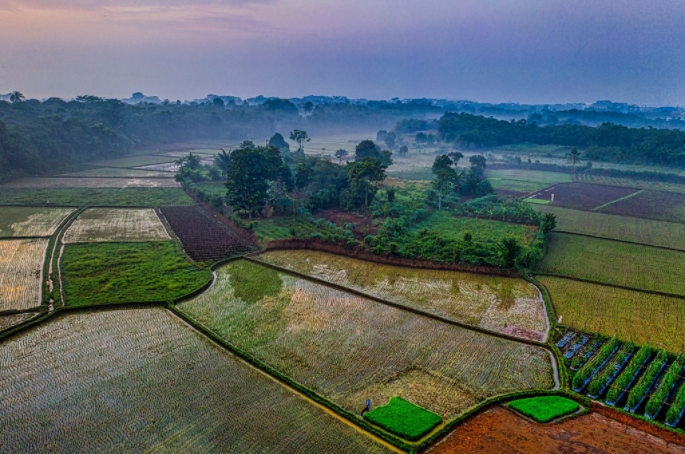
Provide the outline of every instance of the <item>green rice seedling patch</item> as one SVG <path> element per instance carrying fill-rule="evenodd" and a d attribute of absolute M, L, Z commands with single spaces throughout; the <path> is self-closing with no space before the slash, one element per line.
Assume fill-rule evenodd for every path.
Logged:
<path fill-rule="evenodd" d="M 417 269 L 375 263 L 323 252 L 304 250 L 269 251 L 258 256 L 260 260 L 353 289 L 400 304 L 454 320 L 511 335 L 534 340 L 544 340 L 547 328 L 547 317 L 545 307 L 535 286 L 522 279 L 438 270 Z"/>
<path fill-rule="evenodd" d="M 0 346 L 0 422 L 2 429 L 2 450 L 9 452 L 179 452 L 244 452 L 381 453 L 389 451 L 386 447 L 221 349 L 164 309 L 158 308 L 137 308 L 63 315 L 3 342 Z"/>
<path fill-rule="evenodd" d="M 371 411 L 363 415 L 365 419 L 381 427 L 390 432 L 410 441 L 414 441 L 419 439 L 428 433 L 442 421 L 442 418 L 436 414 L 411 403 L 397 396 L 391 398 L 387 404 L 377 407 Z"/>
<path fill-rule="evenodd" d="M 28 240 L 0 240 L 0 310 L 21 310 L 39 306 L 41 302 L 41 292 L 43 273 L 43 269 L 48 239 L 32 239 Z"/>
<path fill-rule="evenodd" d="M 554 386 L 550 354 L 545 349 L 492 336 L 457 327 L 283 273 L 277 273 L 283 284 L 277 296 L 266 294 L 255 303 L 254 298 L 263 294 L 263 290 L 242 283 L 235 289 L 233 282 L 252 278 L 258 282 L 265 277 L 263 273 L 245 274 L 251 268 L 236 260 L 216 270 L 217 277 L 212 287 L 193 299 L 180 303 L 178 308 L 229 342 L 346 409 L 358 413 L 364 408 L 365 401 L 386 402 L 394 396 L 399 396 L 446 418 L 452 417 L 488 397 L 508 391 L 531 389 L 548 389 Z M 246 300 L 236 296 L 236 290 L 244 292 L 248 288 L 252 289 Z"/>
<path fill-rule="evenodd" d="M 471 233 L 473 242 L 498 243 L 505 237 L 515 237 L 523 244 L 530 245 L 535 238 L 537 227 L 508 223 L 499 221 L 465 217 L 457 217 L 446 211 L 435 211 L 425 220 L 412 227 L 409 232 L 415 232 L 425 228 L 438 232 L 447 240 L 463 240 L 465 232 Z"/>
<path fill-rule="evenodd" d="M 546 423 L 558 418 L 578 411 L 581 407 L 577 402 L 567 398 L 559 396 L 540 396 L 536 397 L 521 399 L 510 402 L 508 406 L 540 423 Z"/>
<path fill-rule="evenodd" d="M 28 207 L 0 207 L 0 237 L 51 236 L 63 220 L 75 210 L 68 208 L 50 208 Z"/>
<path fill-rule="evenodd" d="M 133 209 L 91 208 L 80 214 L 67 230 L 63 238 L 64 243 L 96 242 L 113 241 L 159 241 L 170 240 L 168 233 L 153 209 Z"/>
<path fill-rule="evenodd" d="M 539 272 L 590 280 L 599 283 L 622 286 L 636 289 L 662 292 L 681 295 L 685 295 L 685 252 L 663 249 L 596 238 L 589 238 L 571 234 L 553 233 L 549 243 L 548 252 L 539 263 L 535 271 Z"/>
<path fill-rule="evenodd" d="M 116 167 L 124 168 L 150 165 L 168 163 L 175 161 L 177 158 L 169 156 L 149 155 L 142 155 L 138 156 L 132 156 L 118 159 L 95 161 L 88 163 L 93 166 Z"/>
<path fill-rule="evenodd" d="M 207 269 L 201 268 L 187 260 L 179 245 L 172 241 L 140 243 L 88 243 L 72 244 L 65 246 L 61 262 L 64 285 L 64 294 L 67 306 L 81 306 L 118 303 L 168 301 L 184 296 L 200 288 L 211 280 L 213 274 Z"/>
<path fill-rule="evenodd" d="M 53 205 L 82 206 L 86 205 L 95 206 L 129 206 L 133 207 L 144 206 L 152 207 L 165 206 L 185 206 L 196 204 L 180 187 L 156 187 L 154 188 L 67 188 L 49 189 L 27 188 L 0 188 L 0 204 L 13 205 L 44 205 L 48 203 Z"/>
<path fill-rule="evenodd" d="M 685 250 L 685 225 L 681 223 L 658 221 L 626 216 L 603 214 L 605 213 L 583 211 L 550 206 L 536 208 L 541 212 L 554 214 L 557 219 L 557 231 L 574 233 L 657 246 Z"/>
<path fill-rule="evenodd" d="M 548 276 L 540 276 L 536 278 L 548 289 L 557 315 L 562 323 L 576 329 L 632 340 L 641 345 L 648 344 L 655 347 L 677 352 L 681 350 L 685 344 L 685 332 L 682 328 L 685 324 L 685 301 L 679 298 L 658 295 Z"/>

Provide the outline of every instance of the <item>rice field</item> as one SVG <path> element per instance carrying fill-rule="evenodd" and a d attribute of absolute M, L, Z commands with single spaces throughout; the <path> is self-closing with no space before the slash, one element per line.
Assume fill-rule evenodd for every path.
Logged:
<path fill-rule="evenodd" d="M 0 240 L 0 310 L 21 310 L 39 306 L 41 302 L 41 286 L 42 272 L 48 239 L 32 239 L 30 240 Z"/>
<path fill-rule="evenodd" d="M 364 292 L 371 295 L 457 321 L 515 336 L 540 341 L 545 341 L 547 327 L 546 310 L 536 287 L 522 279 L 509 278 L 451 271 L 416 269 L 375 263 L 317 251 L 300 250 L 269 251 L 259 255 L 259 259 L 291 270 Z"/>
<path fill-rule="evenodd" d="M 557 219 L 557 231 L 583 234 L 656 246 L 685 250 L 685 224 L 651 220 L 625 216 L 604 214 L 604 213 L 575 210 L 546 205 L 548 206 L 536 206 L 536 210 L 546 213 L 553 213 Z"/>
<path fill-rule="evenodd" d="M 198 297 L 180 304 L 180 309 L 231 343 L 252 354 L 281 372 L 350 411 L 358 412 L 363 409 L 367 398 L 377 407 L 396 395 L 446 418 L 459 414 L 474 404 L 496 394 L 522 389 L 541 388 L 549 389 L 554 386 L 551 355 L 545 349 L 490 336 L 437 321 L 275 271 L 263 266 L 240 260 L 218 269 L 215 284 Z"/>
<path fill-rule="evenodd" d="M 10 328 L 30 319 L 34 317 L 39 314 L 36 312 L 29 312 L 25 313 L 21 313 L 5 315 L 0 315 L 0 331 Z"/>
<path fill-rule="evenodd" d="M 685 193 L 685 185 L 681 184 L 656 181 L 609 177 L 596 175 L 586 174 L 581 173 L 578 176 L 579 181 L 583 181 L 600 184 L 615 186 L 622 186 L 657 191 L 662 191 L 680 193 Z M 668 169 L 672 172 L 673 169 Z"/>
<path fill-rule="evenodd" d="M 573 181 L 573 175 L 564 173 L 541 171 L 522 169 L 496 169 L 494 170 L 487 170 L 486 177 L 495 189 L 505 189 L 515 191 L 528 193 L 538 191 L 554 184 L 565 183 Z"/>
<path fill-rule="evenodd" d="M 63 238 L 64 243 L 119 241 L 158 241 L 171 239 L 157 215 L 153 209 L 127 209 L 93 208 L 85 211 L 73 222 L 66 232 Z"/>
<path fill-rule="evenodd" d="M 685 347 L 685 300 L 612 287 L 581 282 L 555 277 L 541 276 L 537 279 L 548 289 L 557 315 L 563 324 L 579 330 L 613 336 L 626 340 L 630 340 L 640 345 L 648 345 L 674 352 L 682 351 Z"/>
<path fill-rule="evenodd" d="M 163 172 L 167 174 L 172 174 L 179 170 L 179 165 L 174 162 L 165 162 L 167 163 L 162 163 L 142 166 L 134 168 L 137 170 L 152 171 Z M 201 162 L 204 164 L 207 162 Z"/>
<path fill-rule="evenodd" d="M 76 178 L 49 178 L 20 178 L 0 185 L 0 188 L 55 189 L 60 188 L 149 188 L 174 187 L 179 187 L 178 183 L 172 179 L 168 178 Z"/>
<path fill-rule="evenodd" d="M 590 280 L 598 283 L 623 286 L 636 289 L 662 292 L 681 295 L 685 295 L 685 252 L 657 248 L 569 234 L 554 233 L 548 246 L 548 251 L 536 268 L 537 272 Z"/>
<path fill-rule="evenodd" d="M 133 188 L 70 188 L 48 189 L 26 188 L 8 188 L 0 187 L 0 204 L 11 205 L 39 205 L 43 206 L 47 204 L 62 206 L 108 206 L 137 207 L 182 206 L 195 205 L 194 201 L 179 187 Z"/>
<path fill-rule="evenodd" d="M 136 156 L 132 156 L 123 158 L 109 160 L 105 160 L 89 162 L 90 165 L 97 166 L 127 168 L 174 162 L 173 161 L 177 158 L 172 157 L 153 155 L 140 155 Z"/>
<path fill-rule="evenodd" d="M 87 178 L 101 178 L 105 177 L 124 178 L 173 178 L 173 176 L 165 172 L 141 170 L 124 168 L 103 167 L 68 173 L 60 175 L 62 177 Z"/>
<path fill-rule="evenodd" d="M 0 344 L 0 389 L 13 391 L 0 393 L 0 426 L 2 430 L 2 452 L 44 452 L 51 451 L 77 453 L 104 452 L 334 452 L 368 453 L 387 452 L 383 446 L 214 345 L 165 310 L 154 308 L 71 314 L 39 326 Z"/>
<path fill-rule="evenodd" d="M 75 210 L 68 208 L 49 208 L 27 207 L 0 207 L 0 237 L 18 237 L 41 236 L 51 236 L 63 220 Z"/>

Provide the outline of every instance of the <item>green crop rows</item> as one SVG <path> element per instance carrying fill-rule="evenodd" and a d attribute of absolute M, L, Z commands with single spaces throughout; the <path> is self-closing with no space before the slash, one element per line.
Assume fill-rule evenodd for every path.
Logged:
<path fill-rule="evenodd" d="M 595 355 L 574 375 L 572 384 L 573 390 L 580 391 L 592 377 L 606 362 L 610 357 L 619 347 L 619 340 L 613 337 L 610 341 L 603 345 Z"/>
<path fill-rule="evenodd" d="M 633 351 L 635 347 L 632 342 L 627 342 L 621 346 L 621 347 L 611 359 L 609 363 L 597 374 L 590 381 L 588 388 L 588 395 L 592 397 L 598 397 L 602 393 L 609 383 L 623 366 Z"/>
<path fill-rule="evenodd" d="M 623 393 L 628 390 L 634 380 L 636 375 L 653 353 L 653 349 L 646 345 L 639 349 L 637 353 L 633 357 L 628 365 L 621 373 L 616 380 L 611 386 L 607 394 L 607 402 L 611 404 L 615 404 Z"/>
<path fill-rule="evenodd" d="M 626 406 L 627 409 L 634 411 L 640 404 L 647 394 L 657 376 L 668 360 L 668 353 L 662 350 L 657 353 L 656 358 L 650 363 L 645 372 L 635 386 L 631 390 L 628 395 Z"/>
<path fill-rule="evenodd" d="M 679 378 L 685 364 L 685 357 L 680 354 L 674 361 L 669 368 L 664 378 L 655 392 L 652 394 L 647 403 L 645 411 L 645 415 L 649 418 L 654 419 L 658 414 L 669 394 Z"/>

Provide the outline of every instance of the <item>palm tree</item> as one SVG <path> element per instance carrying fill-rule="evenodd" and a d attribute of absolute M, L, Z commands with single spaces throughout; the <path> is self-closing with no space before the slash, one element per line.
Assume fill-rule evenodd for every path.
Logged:
<path fill-rule="evenodd" d="M 577 177 L 576 165 L 582 160 L 581 155 L 577 148 L 573 147 L 570 152 L 567 156 L 568 161 L 572 163 L 574 168 L 574 175 Z"/>
<path fill-rule="evenodd" d="M 214 156 L 214 164 L 221 169 L 223 176 L 226 176 L 228 167 L 231 161 L 231 149 L 227 152 L 222 148 L 220 148 L 221 152 Z"/>
<path fill-rule="evenodd" d="M 22 92 L 16 91 L 14 91 L 10 93 L 10 101 L 13 102 L 13 103 L 22 101 L 25 97 Z"/>

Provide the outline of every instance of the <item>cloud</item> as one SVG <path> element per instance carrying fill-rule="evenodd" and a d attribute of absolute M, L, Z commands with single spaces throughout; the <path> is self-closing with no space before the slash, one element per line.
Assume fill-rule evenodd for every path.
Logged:
<path fill-rule="evenodd" d="M 0 0 L 0 9 L 15 11 L 20 10 L 60 10 L 93 11 L 108 10 L 112 11 L 130 9 L 136 10 L 182 8 L 202 6 L 229 7 L 242 7 L 246 6 L 276 3 L 279 0 L 19 0 Z"/>

